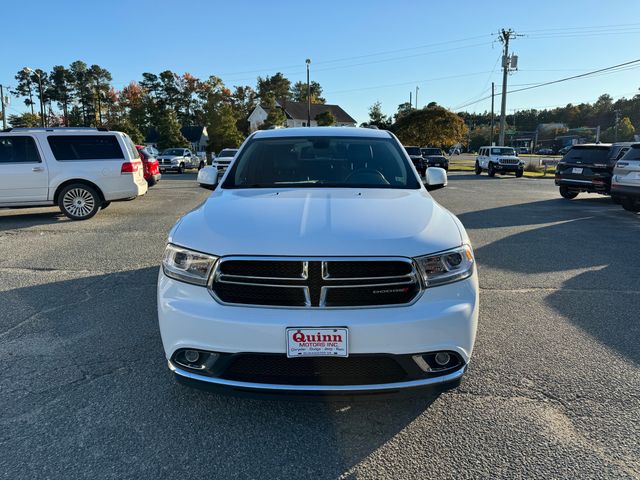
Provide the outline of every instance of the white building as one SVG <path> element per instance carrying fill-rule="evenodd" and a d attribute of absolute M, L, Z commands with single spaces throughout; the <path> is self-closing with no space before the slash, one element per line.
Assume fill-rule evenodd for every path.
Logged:
<path fill-rule="evenodd" d="M 306 102 L 294 102 L 288 101 L 286 102 L 276 103 L 276 108 L 281 108 L 285 114 L 286 120 L 286 127 L 307 127 L 308 107 Z M 327 111 L 331 112 L 335 118 L 335 126 L 348 126 L 352 127 L 356 126 L 356 120 L 349 115 L 338 105 L 320 104 L 311 104 L 311 126 L 317 126 L 316 116 Z M 268 115 L 268 108 L 261 105 L 257 105 L 248 118 L 251 133 L 256 130 L 265 122 Z"/>

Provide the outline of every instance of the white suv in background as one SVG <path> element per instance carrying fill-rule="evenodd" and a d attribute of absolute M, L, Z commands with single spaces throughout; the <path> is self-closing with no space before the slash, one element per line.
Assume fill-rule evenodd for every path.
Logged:
<path fill-rule="evenodd" d="M 15 128 L 0 132 L 0 207 L 20 207 L 58 205 L 61 211 L 72 220 L 82 220 L 90 218 L 113 201 L 130 199 L 146 193 L 148 187 L 143 175 L 143 166 L 137 150 L 130 138 L 124 133 L 92 128 L 37 128 L 23 129 Z"/>
<path fill-rule="evenodd" d="M 492 177 L 497 173 L 514 172 L 516 177 L 523 177 L 525 162 L 518 157 L 514 148 L 510 147 L 485 146 L 480 148 L 475 163 L 475 174 L 480 175 L 483 171 L 487 171 L 489 176 Z"/>
<path fill-rule="evenodd" d="M 623 208 L 628 211 L 635 212 L 640 212 L 640 142 L 630 146 L 626 153 L 616 164 L 613 173 L 611 191 L 612 196 L 620 198 Z"/>

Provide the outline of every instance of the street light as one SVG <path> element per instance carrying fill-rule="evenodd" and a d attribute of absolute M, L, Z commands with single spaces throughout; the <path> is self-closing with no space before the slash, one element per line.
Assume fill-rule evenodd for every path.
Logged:
<path fill-rule="evenodd" d="M 310 67 L 311 61 L 308 57 L 305 62 L 306 63 L 307 81 L 307 107 L 308 112 L 307 121 L 307 127 L 310 127 L 311 117 L 311 105 L 310 82 Z"/>
<path fill-rule="evenodd" d="M 39 93 L 40 110 L 41 120 L 41 125 L 44 129 L 45 125 L 45 120 L 43 102 L 42 79 L 40 73 L 28 67 L 24 67 L 24 71 L 29 74 L 34 74 L 38 77 Z"/>

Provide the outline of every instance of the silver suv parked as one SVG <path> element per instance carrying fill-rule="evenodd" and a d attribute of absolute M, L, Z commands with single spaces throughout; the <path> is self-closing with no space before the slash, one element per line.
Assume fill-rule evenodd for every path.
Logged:
<path fill-rule="evenodd" d="M 623 209 L 633 212 L 640 212 L 640 142 L 630 146 L 627 152 L 616 164 L 613 173 L 611 188 L 611 194 L 620 197 Z"/>

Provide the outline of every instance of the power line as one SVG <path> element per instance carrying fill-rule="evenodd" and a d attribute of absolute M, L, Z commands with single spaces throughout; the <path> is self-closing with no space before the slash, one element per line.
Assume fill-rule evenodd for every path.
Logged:
<path fill-rule="evenodd" d="M 588 72 L 583 74 L 566 77 L 548 82 L 538 83 L 531 86 L 509 91 L 506 93 L 514 93 L 559 83 L 571 80 L 592 76 L 606 72 L 616 73 L 620 71 L 628 70 L 630 68 L 620 68 L 640 63 L 640 59 L 634 60 Z M 462 105 L 455 109 L 456 110 L 475 104 L 490 98 L 490 95 L 471 102 Z M 499 92 L 497 95 L 501 95 Z"/>
<path fill-rule="evenodd" d="M 483 38 L 490 37 L 490 34 L 483 34 L 474 36 L 451 40 L 397 49 L 375 52 L 347 57 L 343 57 L 315 62 L 314 63 L 318 65 L 348 61 L 364 58 L 369 58 L 374 56 L 385 55 L 431 47 L 463 42 Z M 242 75 L 252 73 L 262 73 L 266 71 L 275 71 L 285 69 L 296 68 L 301 65 L 298 64 L 284 66 L 265 68 L 235 72 L 228 72 L 219 74 L 219 76 L 231 76 Z"/>

